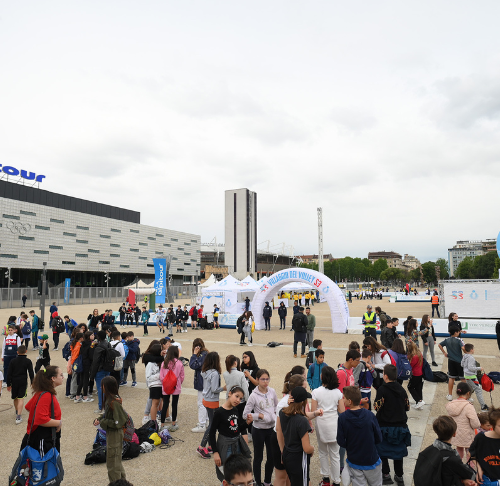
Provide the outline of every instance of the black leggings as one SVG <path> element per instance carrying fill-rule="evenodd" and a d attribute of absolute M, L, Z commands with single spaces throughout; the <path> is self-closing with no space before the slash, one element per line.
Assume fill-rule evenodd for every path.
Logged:
<path fill-rule="evenodd" d="M 417 403 L 422 400 L 423 396 L 422 392 L 423 386 L 423 377 L 422 375 L 418 376 L 413 375 L 410 379 L 408 385 L 408 390 L 410 393 L 412 397 Z"/>
<path fill-rule="evenodd" d="M 165 423 L 166 415 L 167 417 L 167 412 L 170 402 L 170 397 L 172 397 L 172 413 L 171 411 L 172 422 L 176 422 L 177 416 L 178 407 L 179 395 L 162 395 L 163 399 L 163 405 L 161 413 L 161 423 Z"/>
<path fill-rule="evenodd" d="M 395 460 L 397 459 L 393 460 L 394 464 L 394 474 L 400 477 L 403 477 L 403 459 Z M 390 472 L 389 459 L 385 458 L 382 458 L 382 473 L 385 474 L 390 474 Z"/>
<path fill-rule="evenodd" d="M 59 333 L 53 333 L 54 348 L 58 348 L 59 342 Z"/>
<path fill-rule="evenodd" d="M 272 428 L 268 429 L 259 429 L 253 426 L 252 437 L 254 448 L 254 453 L 253 468 L 255 481 L 259 485 L 262 483 L 261 478 L 261 466 L 263 459 L 264 443 L 266 447 L 266 460 L 265 467 L 264 482 L 270 484 L 274 467 L 272 446 L 273 448 L 273 435 L 277 433 Z"/>
<path fill-rule="evenodd" d="M 304 484 L 308 484 L 309 478 L 309 474 L 310 456 L 303 453 L 305 452 L 289 452 L 285 447 L 283 454 L 283 464 L 287 473 L 291 486 L 303 486 Z"/>
<path fill-rule="evenodd" d="M 83 396 L 87 396 L 88 394 L 88 388 L 90 373 L 90 368 L 84 368 L 82 373 L 80 382 L 79 382 L 76 395 L 78 396 L 82 395 L 82 389 L 83 391 Z"/>

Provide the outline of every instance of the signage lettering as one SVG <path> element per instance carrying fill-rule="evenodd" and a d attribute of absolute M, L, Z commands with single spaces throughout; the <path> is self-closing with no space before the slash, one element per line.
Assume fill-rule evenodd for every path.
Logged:
<path fill-rule="evenodd" d="M 33 172 L 29 172 L 25 170 L 19 170 L 11 166 L 3 166 L 0 163 L 0 170 L 4 173 L 11 176 L 19 176 L 27 180 L 33 180 L 37 182 L 41 182 L 46 177 L 43 175 L 37 175 Z"/>

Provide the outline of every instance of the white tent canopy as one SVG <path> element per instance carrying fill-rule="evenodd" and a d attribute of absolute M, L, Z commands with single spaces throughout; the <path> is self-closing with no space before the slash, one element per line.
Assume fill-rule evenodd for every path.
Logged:
<path fill-rule="evenodd" d="M 246 277 L 240 282 L 241 286 L 241 290 L 246 292 L 247 291 L 256 291 L 260 288 L 259 287 L 258 283 L 249 275 Z"/>
<path fill-rule="evenodd" d="M 138 284 L 132 284 L 128 286 L 126 286 L 123 288 L 129 289 L 133 289 L 133 291 L 136 287 L 138 288 L 142 288 L 142 289 L 146 288 L 150 288 L 154 290 L 154 281 L 149 284 L 144 283 L 142 280 L 140 280 L 136 283 Z"/>
<path fill-rule="evenodd" d="M 227 277 L 213 285 L 203 288 L 203 292 L 207 291 L 212 292 L 217 291 L 221 291 L 225 292 L 230 291 L 241 291 L 241 282 L 240 282 L 232 276 L 228 275 Z"/>
<path fill-rule="evenodd" d="M 204 288 L 209 287 L 217 283 L 217 281 L 214 274 L 211 274 L 210 276 L 204 283 L 200 284 L 200 287 Z"/>

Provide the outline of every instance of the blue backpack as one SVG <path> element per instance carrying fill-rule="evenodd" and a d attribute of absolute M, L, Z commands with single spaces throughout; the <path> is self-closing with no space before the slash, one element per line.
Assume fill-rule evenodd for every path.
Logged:
<path fill-rule="evenodd" d="M 363 363 L 364 368 L 360 373 L 358 381 L 358 384 L 359 388 L 371 388 L 374 379 L 371 373 L 368 369 L 366 365 L 362 360 L 361 363 Z"/>
<path fill-rule="evenodd" d="M 61 458 L 57 449 L 53 447 L 41 457 L 39 451 L 29 445 L 30 440 L 31 428 L 28 434 L 28 444 L 25 448 L 21 450 L 9 478 L 9 484 L 30 485 L 35 484 L 41 486 L 45 485 L 58 486 L 63 482 L 64 474 Z M 37 406 L 40 399 L 47 391 L 40 394 L 35 406 L 32 424 L 33 426 Z M 52 426 L 52 443 L 56 444 L 56 428 Z M 51 412 L 51 417 L 54 418 L 54 404 L 52 395 Z"/>
<path fill-rule="evenodd" d="M 398 379 L 405 380 L 409 380 L 412 375 L 412 369 L 410 364 L 406 355 L 401 354 L 388 350 L 389 353 L 396 363 L 397 370 L 398 374 Z"/>
<path fill-rule="evenodd" d="M 65 360 L 68 361 L 71 355 L 71 351 L 70 346 L 71 342 L 69 340 L 64 346 L 62 350 L 62 355 Z"/>
<path fill-rule="evenodd" d="M 127 341 L 122 339 L 121 342 L 122 342 L 125 354 L 124 360 L 125 358 L 126 360 L 129 352 L 129 348 L 127 344 Z"/>

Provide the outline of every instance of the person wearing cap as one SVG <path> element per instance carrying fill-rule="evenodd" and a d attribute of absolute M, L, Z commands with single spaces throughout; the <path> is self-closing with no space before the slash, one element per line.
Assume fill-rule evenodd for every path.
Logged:
<path fill-rule="evenodd" d="M 263 310 L 263 316 L 265 324 L 265 330 L 269 330 L 270 332 L 270 319 L 272 316 L 272 309 L 270 306 L 268 301 L 266 301 Z"/>
<path fill-rule="evenodd" d="M 371 336 L 375 339 L 377 339 L 376 330 L 376 320 L 377 316 L 375 312 L 372 311 L 372 306 L 368 304 L 366 311 L 363 316 L 362 322 L 365 326 L 364 333 L 365 337 Z"/>
<path fill-rule="evenodd" d="M 309 483 L 309 472 L 310 458 L 314 452 L 314 446 L 310 444 L 309 433 L 312 429 L 306 416 L 305 408 L 308 400 L 312 396 L 301 386 L 297 386 L 291 390 L 290 394 L 294 401 L 285 408 L 281 409 L 276 421 L 276 430 L 278 443 L 282 454 L 282 460 L 286 470 L 291 486 L 307 486 Z M 315 416 L 321 416 L 322 412 L 319 408 L 314 413 Z M 304 454 L 306 454 L 306 460 L 304 460 Z"/>
<path fill-rule="evenodd" d="M 35 367 L 35 374 L 40 370 L 43 365 L 46 370 L 49 365 L 50 367 L 50 356 L 49 352 L 48 335 L 44 334 L 38 338 L 39 342 L 38 349 L 37 347 L 39 353 Z"/>

